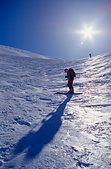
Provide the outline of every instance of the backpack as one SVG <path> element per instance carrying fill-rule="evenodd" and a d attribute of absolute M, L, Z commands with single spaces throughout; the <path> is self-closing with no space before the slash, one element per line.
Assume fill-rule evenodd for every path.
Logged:
<path fill-rule="evenodd" d="M 69 68 L 70 75 L 72 78 L 76 77 L 76 75 L 73 69 L 71 68 Z"/>

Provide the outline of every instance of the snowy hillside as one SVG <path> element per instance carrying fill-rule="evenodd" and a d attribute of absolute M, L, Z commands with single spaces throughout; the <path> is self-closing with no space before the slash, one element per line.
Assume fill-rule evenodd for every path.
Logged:
<path fill-rule="evenodd" d="M 23 50 L 2 46 L 0 46 L 0 126 L 0 168 L 5 169 L 11 168 L 18 169 L 78 169 L 82 168 L 97 169 L 111 169 L 111 91 L 111 54 L 101 55 L 74 62 L 66 62 L 61 60 L 39 55 Z M 71 67 L 75 69 L 76 75 L 74 85 L 75 95 L 64 95 L 56 94 L 57 91 L 68 91 L 67 82 L 64 77 L 65 76 L 63 71 L 64 67 Z"/>

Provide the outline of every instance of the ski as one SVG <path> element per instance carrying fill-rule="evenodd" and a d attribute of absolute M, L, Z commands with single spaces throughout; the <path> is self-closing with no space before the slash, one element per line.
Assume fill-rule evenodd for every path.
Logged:
<path fill-rule="evenodd" d="M 62 92 L 57 92 L 54 94 L 59 94 L 68 95 L 72 94 L 70 95 L 79 95 L 83 93 L 74 93 Z"/>

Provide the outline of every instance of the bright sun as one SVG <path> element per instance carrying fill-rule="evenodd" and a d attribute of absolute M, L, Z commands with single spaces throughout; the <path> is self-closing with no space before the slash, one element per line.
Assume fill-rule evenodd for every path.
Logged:
<path fill-rule="evenodd" d="M 83 30 L 80 30 L 76 31 L 76 33 L 84 35 L 82 37 L 82 41 L 80 43 L 82 46 L 84 43 L 84 41 L 88 40 L 86 39 L 93 40 L 94 35 L 98 34 L 100 32 L 96 30 L 95 30 L 93 26 L 91 25 L 92 26 L 88 26 L 84 25 Z"/>
<path fill-rule="evenodd" d="M 83 39 L 92 39 L 94 34 L 96 33 L 96 32 L 91 25 L 90 27 L 85 26 L 83 30 L 79 32 L 82 34 L 83 34 Z"/>

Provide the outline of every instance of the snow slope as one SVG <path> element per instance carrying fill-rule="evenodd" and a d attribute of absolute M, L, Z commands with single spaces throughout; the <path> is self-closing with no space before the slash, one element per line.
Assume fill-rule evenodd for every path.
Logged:
<path fill-rule="evenodd" d="M 0 126 L 0 168 L 7 169 L 5 168 L 24 169 L 78 169 L 82 168 L 99 169 L 111 169 L 111 91 L 111 54 L 105 54 L 73 62 L 68 62 L 39 55 L 26 51 L 3 46 L 0 46 Z M 67 82 L 64 77 L 65 76 L 63 71 L 64 67 L 69 67 L 69 66 L 74 68 L 76 73 L 76 77 L 74 85 L 75 93 L 74 95 L 64 95 L 54 94 L 58 91 L 68 91 Z"/>

